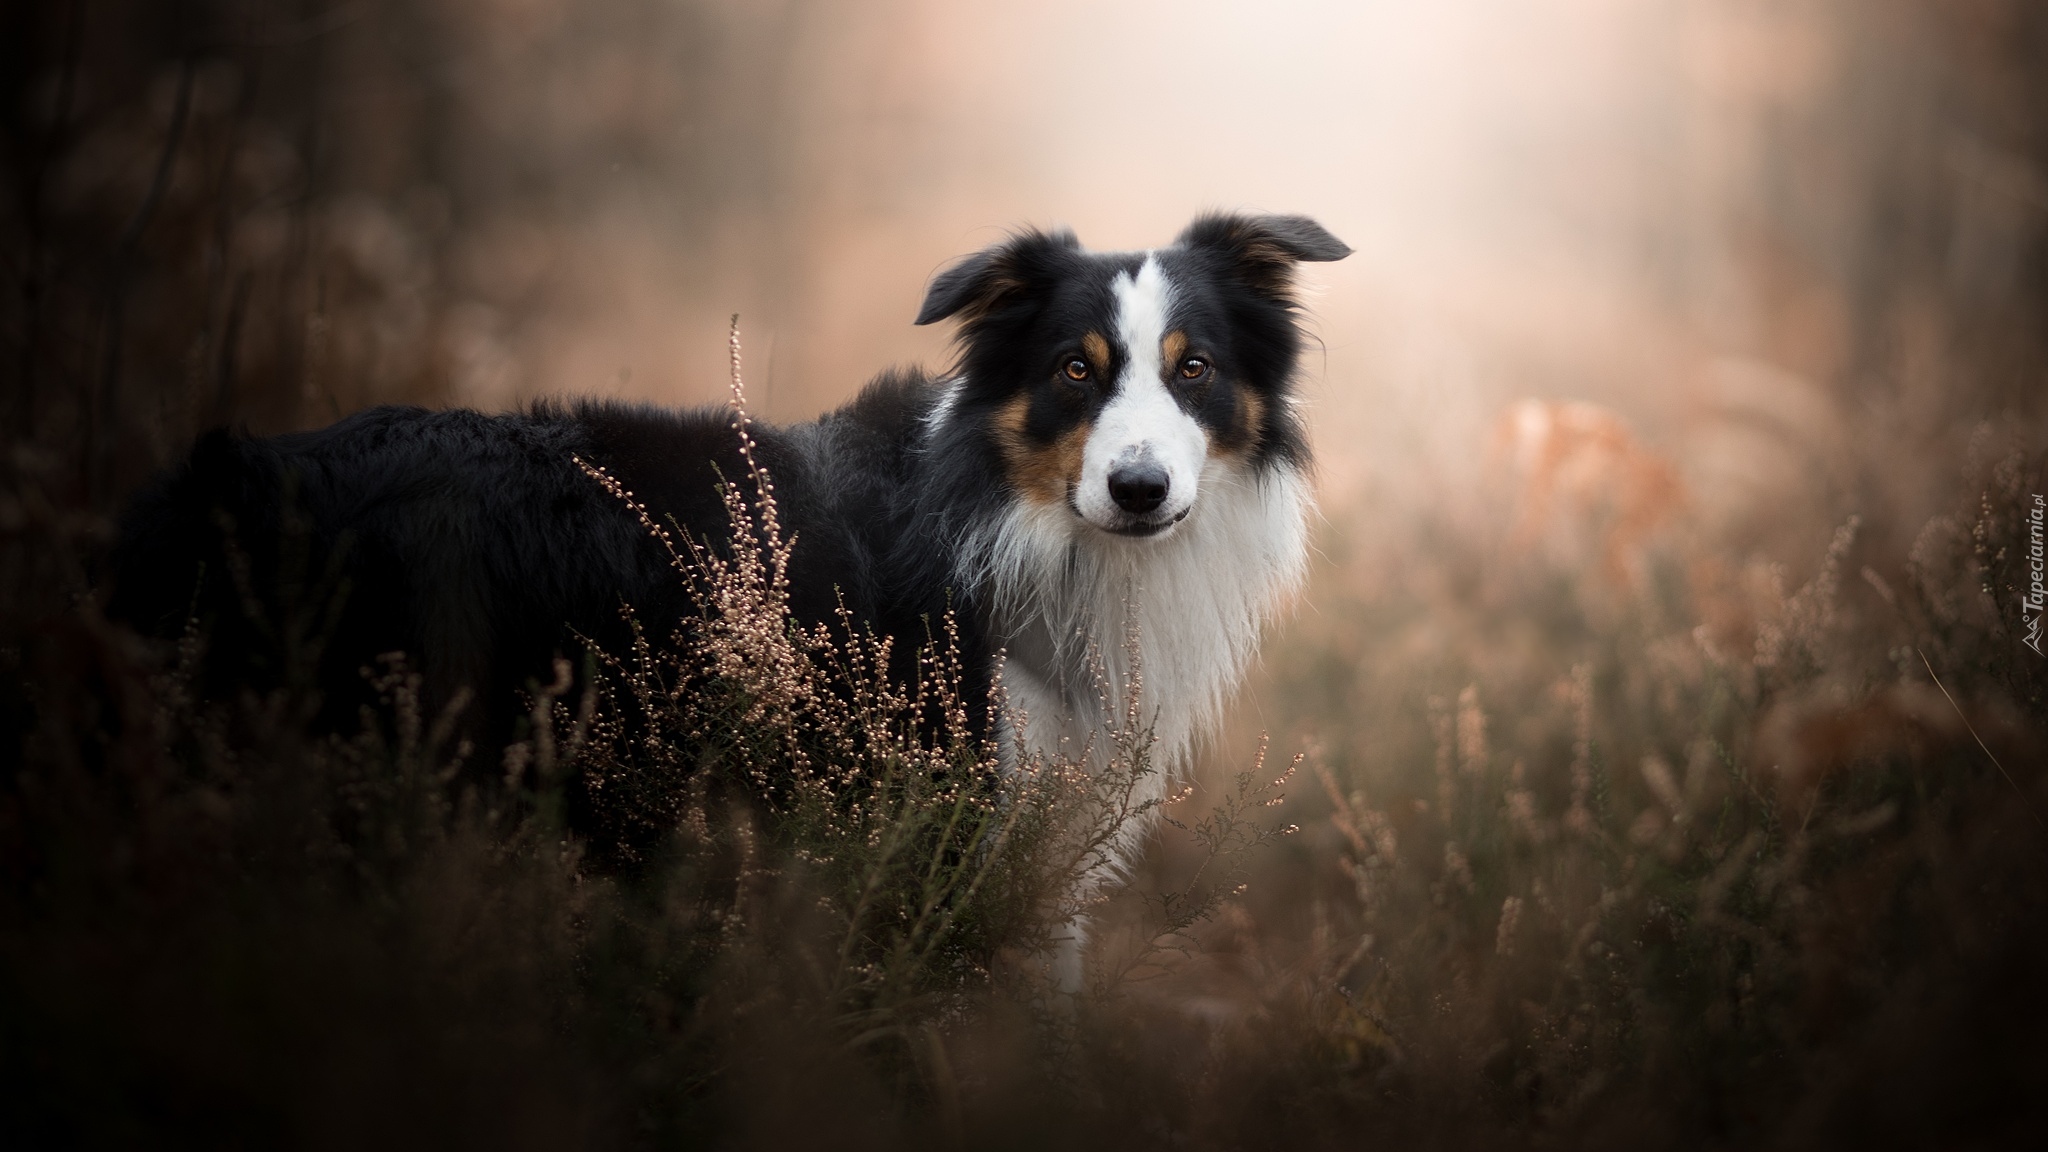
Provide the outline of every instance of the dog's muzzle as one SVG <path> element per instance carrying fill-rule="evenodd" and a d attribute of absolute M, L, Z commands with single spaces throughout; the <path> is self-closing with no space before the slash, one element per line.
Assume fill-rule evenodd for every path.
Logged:
<path fill-rule="evenodd" d="M 1170 475 L 1164 467 L 1147 458 L 1113 468 L 1105 482 L 1112 501 L 1127 517 L 1123 522 L 1105 529 L 1117 535 L 1142 538 L 1162 534 L 1186 518 L 1193 504 L 1171 513 L 1163 513 L 1173 493 Z"/>

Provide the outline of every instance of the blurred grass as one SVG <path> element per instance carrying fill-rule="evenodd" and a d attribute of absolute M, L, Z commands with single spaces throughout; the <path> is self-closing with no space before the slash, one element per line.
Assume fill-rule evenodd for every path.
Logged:
<path fill-rule="evenodd" d="M 1344 1146 L 1361 1139 L 1709 1146 L 2017 1141 L 2038 1119 L 2039 952 L 2048 909 L 2047 674 L 2019 636 L 2012 584 L 2048 456 L 2013 449 L 1966 476 L 1893 581 L 1845 523 L 1795 590 L 1753 581 L 1745 615 L 1704 622 L 1682 532 L 1614 576 L 1424 523 L 1380 527 L 1369 559 L 1337 533 L 1312 615 L 1269 647 L 1271 720 L 1308 748 L 1309 781 L 1256 765 L 1216 801 L 1176 799 L 1153 865 L 1102 907 L 1091 991 L 1071 1000 L 1050 992 L 1043 957 L 1135 806 L 1148 740 L 1128 715 L 1105 770 L 1035 761 L 1009 777 L 971 733 L 942 640 L 909 686 L 876 679 L 889 656 L 870 636 L 790 625 L 773 574 L 788 548 L 737 485 L 727 495 L 742 548 L 676 555 L 702 606 L 693 633 L 604 655 L 594 690 L 572 702 L 565 663 L 500 771 L 463 769 L 450 718 L 426 716 L 402 661 L 380 673 L 386 707 L 349 738 L 308 734 L 317 705 L 302 688 L 209 703 L 187 693 L 203 635 L 160 654 L 100 619 L 90 595 L 44 612 L 9 650 L 10 776 L 0 800 L 0 1025 L 8 1035 L 0 1108 L 32 1143 L 211 1142 L 354 1144 L 396 1133 L 447 1144 L 998 1145 Z M 95 520 L 56 513 L 18 456 L 7 493 L 19 603 L 51 603 L 94 544 Z M 577 780 L 631 808 L 632 818 L 574 834 L 562 824 L 563 790 Z M 603 828 L 639 829 L 629 868 Z"/>
<path fill-rule="evenodd" d="M 1329 965 L 1321 1019 L 1367 1081 L 1450 1093 L 1504 1128 L 1668 1144 L 2015 1140 L 2037 1114 L 2024 1087 L 2041 1067 L 2030 1041 L 2043 1004 L 2026 973 L 2042 932 L 2048 840 L 2041 783 L 2048 674 L 2022 644 L 2013 561 L 2024 548 L 2023 508 L 2044 481 L 2039 450 L 1998 455 L 1954 485 L 1953 507 L 1921 533 L 1948 541 L 1904 562 L 1859 546 L 1854 521 L 1815 545 L 1810 578 L 1796 591 L 1756 596 L 1744 621 L 1705 621 L 1699 603 L 1716 595 L 1678 543 L 1629 588 L 1476 539 L 1447 547 L 1428 524 L 1377 533 L 1378 558 L 1337 562 L 1328 574 L 1380 568 L 1368 595 L 1319 597 L 1308 641 L 1276 644 L 1268 705 L 1319 748 L 1327 823 L 1280 875 L 1262 878 L 1247 939 L 1272 941 L 1302 923 L 1326 943 L 1283 964 Z"/>

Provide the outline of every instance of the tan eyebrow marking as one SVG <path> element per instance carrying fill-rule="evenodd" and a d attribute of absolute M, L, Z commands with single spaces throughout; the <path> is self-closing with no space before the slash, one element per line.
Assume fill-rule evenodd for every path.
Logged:
<path fill-rule="evenodd" d="M 1110 364 L 1110 347 L 1105 337 L 1097 332 L 1089 331 L 1082 338 L 1083 350 L 1095 371 L 1100 375 L 1107 375 Z"/>
<path fill-rule="evenodd" d="M 1175 330 L 1166 334 L 1162 341 L 1163 365 L 1170 371 L 1177 372 L 1181 361 L 1188 347 L 1188 338 L 1183 330 Z"/>

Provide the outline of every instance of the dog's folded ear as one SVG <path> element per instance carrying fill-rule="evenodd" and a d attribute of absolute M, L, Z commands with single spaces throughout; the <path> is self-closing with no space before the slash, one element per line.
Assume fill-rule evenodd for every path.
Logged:
<path fill-rule="evenodd" d="M 1034 285 L 1047 282 L 1058 267 L 1058 262 L 1078 250 L 1079 242 L 1071 231 L 1062 229 L 1049 233 L 1033 229 L 1013 236 L 1008 240 L 965 258 L 934 277 L 915 324 L 924 325 L 955 316 L 971 322 L 990 313 L 1028 292 Z"/>
<path fill-rule="evenodd" d="M 1282 291 L 1290 284 L 1293 265 L 1298 262 L 1324 262 L 1341 260 L 1353 251 L 1311 218 L 1303 216 L 1252 216 L 1229 213 L 1213 213 L 1196 218 L 1178 237 L 1177 244 L 1192 251 L 1210 251 L 1228 260 L 1253 286 Z"/>

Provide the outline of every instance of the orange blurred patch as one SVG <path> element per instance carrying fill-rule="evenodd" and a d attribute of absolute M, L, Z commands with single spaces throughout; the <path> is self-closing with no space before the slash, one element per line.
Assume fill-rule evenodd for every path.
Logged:
<path fill-rule="evenodd" d="M 1853 703 L 1840 703 L 1824 693 L 1801 694 L 1775 704 L 1756 722 L 1752 760 L 1772 775 L 1780 802 L 1798 809 L 1809 808 L 1826 780 L 1856 764 L 1895 755 L 1910 755 L 1969 739 L 1959 716 L 1933 686 L 1902 682 Z"/>
<path fill-rule="evenodd" d="M 1687 501 L 1675 467 L 1642 445 L 1621 416 L 1593 404 L 1525 399 L 1511 406 L 1497 423 L 1493 439 L 1494 456 L 1511 468 L 1516 486 L 1515 521 L 1509 544 L 1518 550 L 1543 552 L 1560 563 L 1587 568 L 1597 554 L 1597 570 L 1616 586 L 1635 587 L 1643 580 L 1645 553 L 1660 530 L 1675 520 Z"/>

